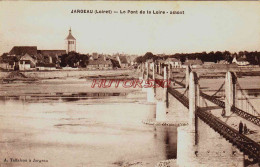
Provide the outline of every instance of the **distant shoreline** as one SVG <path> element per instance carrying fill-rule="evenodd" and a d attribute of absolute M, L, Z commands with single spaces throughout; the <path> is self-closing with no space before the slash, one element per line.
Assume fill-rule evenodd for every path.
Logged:
<path fill-rule="evenodd" d="M 124 69 L 98 70 L 76 69 L 78 70 L 53 70 L 37 71 L 33 70 L 27 71 L 16 71 L 22 74 L 28 78 L 46 79 L 59 78 L 66 78 L 70 77 L 83 78 L 89 79 L 93 78 L 106 77 L 110 78 L 113 77 L 117 77 L 124 78 L 124 76 L 129 79 L 130 78 L 139 78 L 140 74 L 140 70 L 136 69 Z M 240 68 L 232 68 L 226 69 L 220 68 L 222 69 L 216 68 L 194 68 L 193 70 L 197 72 L 200 76 L 202 78 L 221 78 L 225 77 L 225 73 L 230 70 L 231 71 L 233 71 L 237 73 L 238 77 L 247 76 L 260 76 L 260 67 L 248 68 L 242 67 L 238 67 Z M 176 78 L 183 78 L 185 73 L 185 68 L 181 68 L 183 69 L 172 69 L 173 74 L 172 75 Z M 0 71 L 0 78 L 1 80 L 6 78 L 10 74 L 15 71 Z"/>
<path fill-rule="evenodd" d="M 57 78 L 65 78 L 70 77 L 85 78 L 95 76 L 106 76 L 104 75 L 110 76 L 114 75 L 117 76 L 129 74 L 129 75 L 133 75 L 137 74 L 136 70 L 132 70 L 127 69 L 123 70 L 65 70 L 45 71 L 16 71 L 24 75 L 25 77 L 30 78 L 46 79 Z M 0 79 L 4 79 L 5 78 L 14 71 L 0 71 Z"/>

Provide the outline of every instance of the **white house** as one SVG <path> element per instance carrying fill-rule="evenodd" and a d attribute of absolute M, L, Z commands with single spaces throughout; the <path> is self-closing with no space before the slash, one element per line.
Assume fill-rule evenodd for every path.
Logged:
<path fill-rule="evenodd" d="M 15 62 L 0 62 L 0 68 L 7 70 L 14 70 L 15 64 Z"/>
<path fill-rule="evenodd" d="M 25 55 L 20 58 L 19 63 L 19 70 L 30 70 L 31 68 L 35 68 L 36 64 L 36 60 L 32 58 L 29 54 L 26 53 Z"/>
<path fill-rule="evenodd" d="M 246 59 L 245 57 L 241 57 L 237 59 L 235 56 L 232 61 L 232 63 L 235 63 L 240 66 L 245 66 L 250 64 Z"/>
<path fill-rule="evenodd" d="M 181 67 L 181 61 L 175 58 L 170 58 L 166 59 L 165 63 L 169 65 L 170 65 L 171 68 L 177 68 Z"/>
<path fill-rule="evenodd" d="M 191 66 L 193 68 L 197 68 L 201 66 L 202 64 L 203 66 L 203 62 L 199 59 L 191 60 L 187 59 L 182 66 L 184 68 L 188 67 L 186 66 Z"/>

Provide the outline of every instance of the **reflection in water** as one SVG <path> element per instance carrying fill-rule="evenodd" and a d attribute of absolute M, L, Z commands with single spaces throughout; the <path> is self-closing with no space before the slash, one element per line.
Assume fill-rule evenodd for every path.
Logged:
<path fill-rule="evenodd" d="M 177 127 L 167 126 L 155 126 L 154 129 L 154 138 L 160 141 L 162 140 L 164 146 L 163 146 L 160 148 L 164 150 L 162 150 L 165 154 L 165 158 L 168 159 L 176 159 L 177 157 Z"/>
<path fill-rule="evenodd" d="M 17 96 L 0 96 L 0 101 L 16 100 L 25 101 L 39 101 L 48 99 L 49 100 L 57 100 L 66 102 L 82 100 L 91 99 L 100 99 L 110 97 L 122 96 L 126 96 L 128 94 L 126 93 L 106 93 L 100 92 L 88 93 L 84 92 L 74 93 L 64 93 L 59 92 L 55 93 L 45 93 L 37 94 L 33 93 Z"/>
<path fill-rule="evenodd" d="M 27 152 L 33 152 L 39 156 L 52 162 L 57 161 L 58 165 L 54 166 L 76 166 L 81 163 L 85 166 L 110 166 L 119 162 L 124 166 L 131 164 L 139 163 L 148 166 L 153 166 L 160 161 L 172 158 L 176 158 L 177 145 L 176 132 L 176 127 L 170 127 L 160 126 L 156 127 L 142 124 L 142 120 L 147 119 L 147 115 L 150 115 L 151 109 L 150 105 L 139 103 L 120 103 L 122 104 L 105 103 L 101 105 L 98 103 L 87 106 L 74 102 L 51 103 L 53 101 L 44 101 L 44 103 L 33 102 L 25 104 L 22 99 L 17 99 L 17 101 L 11 100 L 3 102 L 1 100 L 0 118 L 3 118 L 0 129 L 8 138 L 6 141 L 11 141 L 15 139 L 26 141 L 26 143 L 16 142 L 11 144 L 4 142 L 0 143 L 0 147 L 6 152 L 11 150 L 14 157 L 22 152 L 26 156 L 28 156 Z M 88 96 L 91 94 L 71 95 L 71 97 Z M 93 96 L 104 96 L 109 94 L 98 94 L 94 93 Z M 29 145 L 36 142 L 35 146 L 25 147 L 24 144 Z M 60 93 L 59 98 L 68 94 Z M 38 146 L 39 145 L 44 145 L 44 151 Z M 27 96 L 22 96 L 27 103 Z M 31 135 L 20 135 L 22 132 Z M 71 156 L 76 158 L 70 160 Z M 118 97 L 118 102 L 122 99 Z M 19 133 L 15 132 L 18 128 Z M 120 96 L 123 94 L 115 94 Z M 17 148 L 14 151 L 13 147 Z M 6 135 L 9 133 L 13 135 Z M 65 159 L 67 161 L 60 161 Z M 88 156 L 82 156 L 83 154 Z"/>
<path fill-rule="evenodd" d="M 166 155 L 167 159 L 176 159 L 177 157 L 177 140 L 176 135 L 175 136 L 173 132 L 173 131 L 169 129 L 169 127 L 165 129 L 165 141 L 166 151 Z M 175 135 L 176 133 L 176 132 L 175 130 Z"/>

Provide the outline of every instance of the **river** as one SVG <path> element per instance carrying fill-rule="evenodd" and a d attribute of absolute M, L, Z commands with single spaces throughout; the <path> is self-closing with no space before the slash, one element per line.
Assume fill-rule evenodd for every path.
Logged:
<path fill-rule="evenodd" d="M 0 112 L 0 118 L 1 122 L 0 131 L 0 145 L 1 149 L 0 156 L 1 161 L 0 166 L 35 166 L 51 166 L 55 167 L 60 166 L 68 167 L 79 166 L 153 166 L 160 161 L 172 158 L 176 158 L 177 146 L 177 134 L 176 127 L 151 126 L 143 124 L 142 120 L 147 119 L 152 109 L 150 104 L 146 103 L 143 92 L 139 90 L 124 90 L 124 88 L 115 90 L 94 90 L 89 87 L 90 83 L 83 79 L 68 79 L 64 80 L 55 79 L 51 80 L 44 80 L 34 83 L 19 83 L 5 84 L 1 85 Z M 25 162 L 10 162 L 10 158 L 20 158 L 27 161 Z M 43 161 L 32 162 L 27 162 L 32 159 Z M 4 158 L 9 162 L 3 162 Z"/>

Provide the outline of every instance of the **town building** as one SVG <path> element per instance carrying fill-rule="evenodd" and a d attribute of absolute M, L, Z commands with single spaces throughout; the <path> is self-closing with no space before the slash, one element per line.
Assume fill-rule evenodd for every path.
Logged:
<path fill-rule="evenodd" d="M 13 61 L 6 62 L 2 60 L 0 60 L 0 69 L 5 70 L 14 70 L 15 64 L 15 62 Z"/>
<path fill-rule="evenodd" d="M 65 40 L 66 40 L 66 49 L 67 53 L 72 52 L 76 52 L 76 40 L 73 36 L 71 30 L 71 29 L 70 27 L 69 34 Z"/>
<path fill-rule="evenodd" d="M 37 46 L 15 46 L 10 50 L 9 55 L 11 57 L 16 57 L 17 61 L 18 60 L 17 64 L 11 59 L 10 60 L 8 63 L 11 64 L 13 64 L 7 68 L 11 69 L 15 69 L 16 65 L 18 66 L 18 69 L 21 70 L 30 70 L 31 68 L 35 68 L 37 60 L 36 61 L 35 55 L 37 55 Z"/>
<path fill-rule="evenodd" d="M 37 63 L 36 66 L 36 70 L 56 70 L 56 64 L 52 63 Z"/>
<path fill-rule="evenodd" d="M 26 54 L 30 55 L 33 56 L 31 55 L 36 55 L 37 53 L 37 46 L 15 46 L 10 50 L 9 55 L 12 56 L 20 57 Z"/>
<path fill-rule="evenodd" d="M 70 29 L 68 35 L 66 39 L 66 50 L 37 50 L 37 46 L 14 46 L 10 51 L 5 58 L 0 60 L 0 67 L 1 69 L 12 70 L 31 70 L 35 69 L 39 70 L 46 69 L 54 69 L 54 67 L 59 67 L 61 60 L 62 55 L 63 55 L 70 52 L 76 52 L 76 39 L 74 38 Z"/>
<path fill-rule="evenodd" d="M 42 64 L 40 65 L 47 64 L 47 66 L 45 67 L 54 66 L 49 64 L 55 64 L 55 67 L 59 67 L 60 65 L 61 60 L 60 60 L 62 55 L 66 54 L 66 50 L 38 50 L 38 55 L 40 55 L 42 60 L 43 61 L 37 62 Z"/>
<path fill-rule="evenodd" d="M 104 55 L 99 55 L 95 54 L 89 58 L 89 63 L 88 61 L 87 69 L 93 70 L 96 69 L 113 69 L 113 64 L 110 58 Z"/>
<path fill-rule="evenodd" d="M 119 57 L 117 54 L 116 60 L 118 61 L 121 68 L 128 68 L 129 66 L 129 64 L 126 56 L 119 55 Z"/>
<path fill-rule="evenodd" d="M 180 68 L 182 64 L 181 61 L 175 58 L 168 58 L 167 60 L 166 58 L 165 64 L 171 65 L 170 66 L 170 68 Z"/>
<path fill-rule="evenodd" d="M 21 57 L 19 61 L 19 70 L 31 70 L 31 69 L 36 67 L 36 63 L 37 61 L 31 56 L 27 53 Z"/>
<path fill-rule="evenodd" d="M 199 59 L 191 60 L 187 59 L 182 66 L 182 67 L 187 68 L 185 67 L 189 66 L 193 68 L 197 68 L 202 66 L 203 64 L 203 62 Z"/>
<path fill-rule="evenodd" d="M 11 70 L 15 70 L 15 68 L 21 70 L 32 70 L 36 69 L 39 70 L 45 69 L 42 67 L 46 67 L 48 69 L 53 69 L 53 67 L 58 67 L 60 61 L 60 57 L 64 54 L 66 54 L 66 50 L 37 50 L 37 46 L 14 46 L 10 51 L 8 54 L 8 59 L 6 60 L 2 60 L 0 63 L 1 68 Z M 39 68 L 36 67 L 40 64 Z"/>
<path fill-rule="evenodd" d="M 236 58 L 236 56 L 235 56 L 232 61 L 232 63 L 235 63 L 240 66 L 245 66 L 250 64 L 246 59 L 245 57 Z"/>
<path fill-rule="evenodd" d="M 44 56 L 49 56 L 47 57 L 51 56 L 52 58 L 55 57 L 57 58 L 63 55 L 64 54 L 66 54 L 66 50 L 38 50 L 38 54 L 40 54 Z"/>
<path fill-rule="evenodd" d="M 230 63 L 226 60 L 221 60 L 216 63 L 220 64 L 228 64 Z"/>

